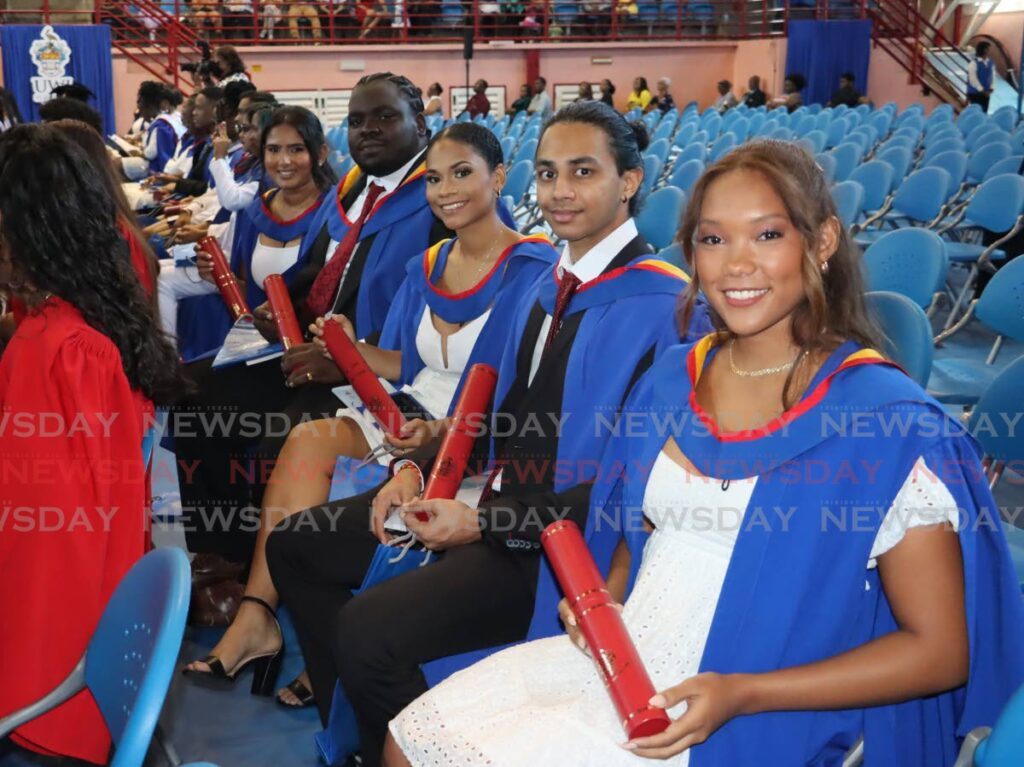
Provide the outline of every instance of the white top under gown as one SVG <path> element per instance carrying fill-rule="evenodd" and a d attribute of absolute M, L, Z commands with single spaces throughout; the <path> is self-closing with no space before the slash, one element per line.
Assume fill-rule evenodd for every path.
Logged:
<path fill-rule="evenodd" d="M 409 384 L 402 387 L 400 391 L 407 393 L 426 409 L 428 417 L 438 419 L 447 416 L 450 404 L 478 337 L 491 313 L 489 309 L 447 336 L 447 366 L 442 351 L 443 338 L 433 323 L 429 308 L 425 306 L 416 333 L 416 347 L 424 366 Z M 336 416 L 350 418 L 358 425 L 371 448 L 381 445 L 385 434 L 375 419 L 361 407 L 353 408 L 338 409 Z M 379 457 L 379 462 L 386 465 L 394 458 L 390 454 Z"/>
<path fill-rule="evenodd" d="M 499 653 L 455 675 L 414 701 L 389 724 L 392 735 L 412 765 L 490 765 L 506 767 L 609 767 L 663 764 L 684 767 L 690 759 L 687 751 L 664 762 L 641 758 L 619 747 L 627 738 L 593 661 L 563 635 L 520 645 Z M 653 467 L 645 493 L 644 511 L 656 528 L 648 540 L 635 586 L 623 609 L 623 617 L 657 690 L 668 688 L 697 673 L 741 522 L 757 481 L 756 477 L 727 483 L 692 474 L 662 453 Z M 919 460 L 898 494 L 878 535 L 866 568 L 901 540 L 908 527 L 957 520 L 956 504 L 948 490 Z M 669 710 L 673 720 L 685 711 L 685 702 Z"/>

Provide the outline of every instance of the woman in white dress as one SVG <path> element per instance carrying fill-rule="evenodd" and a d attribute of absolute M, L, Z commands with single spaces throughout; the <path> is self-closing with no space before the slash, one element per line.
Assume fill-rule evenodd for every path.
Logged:
<path fill-rule="evenodd" d="M 553 267 L 558 255 L 545 237 L 522 237 L 503 223 L 497 210 L 505 175 L 500 144 L 488 129 L 470 123 L 454 125 L 436 135 L 426 155 L 427 198 L 435 214 L 457 237 L 434 246 L 408 265 L 408 276 L 393 301 L 378 344 L 359 342 L 357 346 L 374 373 L 400 389 L 395 401 L 410 419 L 401 439 L 386 437 L 374 419 L 361 408 L 342 408 L 335 418 L 304 422 L 291 431 L 268 483 L 254 555 L 243 602 L 237 616 L 207 660 L 190 664 L 190 671 L 208 673 L 213 659 L 231 679 L 246 663 L 277 651 L 281 644 L 279 629 L 270 610 L 279 600 L 265 563 L 266 537 L 282 519 L 327 501 L 337 457 L 359 458 L 386 442 L 401 450 L 418 447 L 445 434 L 449 410 L 465 371 L 478 361 L 496 366 L 520 295 Z M 286 705 L 307 705 L 313 701 L 305 680 L 299 679 L 280 692 L 279 699 Z M 310 329 L 318 337 L 324 322 L 337 321 L 354 342 L 353 325 L 342 315 L 319 319 Z M 380 462 L 387 464 L 392 456 L 383 455 Z"/>
<path fill-rule="evenodd" d="M 564 599 L 558 607 L 570 635 L 539 640 L 496 654 L 430 690 L 391 721 L 385 765 L 639 765 L 654 757 L 678 766 L 837 765 L 863 733 L 868 763 L 917 767 L 953 763 L 958 741 L 972 726 L 989 723 L 1024 677 L 1024 660 L 1018 650 L 1024 617 L 1001 526 L 978 524 L 994 506 L 969 437 L 905 375 L 869 348 L 875 332 L 865 313 L 858 259 L 838 221 L 825 180 L 809 155 L 788 143 L 760 142 L 743 147 L 711 167 L 696 187 L 679 233 L 695 275 L 683 316 L 702 289 L 721 332 L 666 353 L 638 385 L 622 416 L 630 421 L 608 448 L 595 488 L 585 535 L 615 599 L 627 600 L 621 613 L 659 693 L 649 703 L 666 708 L 673 721 L 662 734 L 629 741 Z M 843 430 L 833 424 L 844 415 L 872 418 L 908 416 L 899 438 Z M 852 524 L 842 513 L 851 507 L 873 510 Z"/>

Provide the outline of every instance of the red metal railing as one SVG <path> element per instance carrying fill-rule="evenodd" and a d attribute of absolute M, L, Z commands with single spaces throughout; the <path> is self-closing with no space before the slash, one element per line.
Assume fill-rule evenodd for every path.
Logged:
<path fill-rule="evenodd" d="M 41 0 L 38 9 L 0 11 L 0 19 L 8 23 L 109 23 L 115 47 L 155 77 L 180 87 L 187 82 L 179 70 L 182 61 L 199 59 L 199 42 L 272 45 L 455 42 L 471 34 L 476 42 L 709 40 L 762 38 L 786 35 L 790 19 L 872 19 L 874 43 L 891 55 L 916 81 L 950 103 L 962 104 L 963 81 L 969 60 L 946 35 L 921 15 L 914 0 L 602 0 L 362 0 L 190 0 L 165 0 L 160 4 L 147 0 L 95 0 L 92 9 L 73 10 L 51 9 L 49 0 Z M 932 48 L 945 49 L 953 64 L 941 73 L 927 55 Z"/>

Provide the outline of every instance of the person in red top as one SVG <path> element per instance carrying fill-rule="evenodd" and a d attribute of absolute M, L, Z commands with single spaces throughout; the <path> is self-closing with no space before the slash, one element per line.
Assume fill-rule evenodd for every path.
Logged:
<path fill-rule="evenodd" d="M 486 80 L 480 79 L 473 85 L 474 94 L 468 101 L 466 109 L 470 117 L 485 116 L 489 113 L 491 108 L 490 103 L 486 95 L 488 84 Z"/>
<path fill-rule="evenodd" d="M 16 127 L 0 136 L 0 286 L 21 298 L 26 313 L 0 357 L 0 677 L 0 718 L 41 698 L 65 679 L 81 657 L 110 596 L 125 573 L 143 553 L 146 518 L 142 440 L 153 414 L 153 402 L 166 402 L 180 387 L 176 353 L 162 335 L 128 262 L 128 249 L 118 225 L 116 205 L 85 151 L 53 126 L 29 124 Z M 54 710 L 17 729 L 8 741 L 0 742 L 0 756 L 14 750 L 24 759 L 38 759 L 37 754 L 98 764 L 107 763 L 111 742 L 102 714 L 86 690 Z"/>

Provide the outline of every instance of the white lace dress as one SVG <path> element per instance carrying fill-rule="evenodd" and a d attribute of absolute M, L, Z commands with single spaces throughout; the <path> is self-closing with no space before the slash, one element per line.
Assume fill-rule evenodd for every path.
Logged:
<path fill-rule="evenodd" d="M 523 644 L 497 654 L 453 676 L 412 703 L 389 724 L 391 733 L 413 766 L 493 765 L 525 767 L 607 767 L 649 765 L 653 763 L 619 748 L 626 738 L 615 710 L 592 661 L 564 635 Z M 647 543 L 637 581 L 622 614 L 657 690 L 665 689 L 697 673 L 738 532 L 757 478 L 729 482 L 725 490 L 721 481 L 693 475 L 662 453 L 653 467 L 645 493 L 644 511 L 656 528 Z M 902 487 L 876 539 L 867 567 L 873 566 L 876 557 L 898 544 L 908 527 L 956 520 L 956 504 L 948 490 L 918 462 Z M 680 767 L 688 764 L 689 754 L 685 752 L 664 763 Z M 673 719 L 684 713 L 685 703 L 669 711 Z"/>

